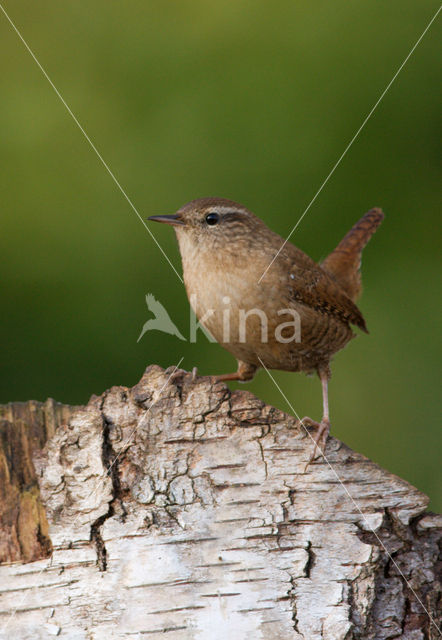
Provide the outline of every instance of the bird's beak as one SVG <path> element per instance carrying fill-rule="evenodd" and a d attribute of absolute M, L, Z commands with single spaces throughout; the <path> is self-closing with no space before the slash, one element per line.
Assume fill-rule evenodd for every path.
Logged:
<path fill-rule="evenodd" d="M 170 215 L 162 215 L 151 216 L 147 219 L 153 221 L 176 226 L 185 224 L 180 215 L 178 214 L 174 214 Z"/>

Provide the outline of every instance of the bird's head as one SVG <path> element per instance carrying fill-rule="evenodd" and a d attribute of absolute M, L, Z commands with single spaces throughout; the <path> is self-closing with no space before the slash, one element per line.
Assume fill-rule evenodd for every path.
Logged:
<path fill-rule="evenodd" d="M 180 208 L 175 214 L 167 215 L 152 216 L 147 219 L 175 226 L 175 227 L 182 254 L 188 247 L 189 250 L 206 249 L 213 251 L 235 250 L 235 246 L 239 250 L 244 249 L 256 240 L 257 236 L 264 225 L 257 217 L 244 206 L 228 199 L 211 197 L 193 200 Z"/>

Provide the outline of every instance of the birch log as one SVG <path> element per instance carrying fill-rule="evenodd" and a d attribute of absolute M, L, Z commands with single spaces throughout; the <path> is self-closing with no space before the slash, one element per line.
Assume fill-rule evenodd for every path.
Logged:
<path fill-rule="evenodd" d="M 191 374 L 151 366 L 134 388 L 115 387 L 81 407 L 71 408 L 52 402 L 5 406 L 1 409 L 0 494 L 0 637 L 20 640 L 56 637 L 73 640 L 125 638 L 183 640 L 267 640 L 434 639 L 439 637 L 441 586 L 437 563 L 441 532 L 441 517 L 425 512 L 427 497 L 409 484 L 330 437 L 326 452 L 330 465 L 320 458 L 303 471 L 312 447 L 308 434 L 289 416 L 261 402 L 247 391 L 234 391 L 208 377 L 192 378 Z"/>

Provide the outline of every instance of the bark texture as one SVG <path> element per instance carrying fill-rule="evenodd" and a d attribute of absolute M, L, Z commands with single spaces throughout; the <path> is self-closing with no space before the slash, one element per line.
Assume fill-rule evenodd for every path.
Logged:
<path fill-rule="evenodd" d="M 40 450 L 49 438 L 53 436 L 58 425 L 67 420 L 75 408 L 66 406 L 49 399 L 44 403 L 32 401 L 24 403 L 12 403 L 0 407 L 0 563 L 21 560 L 27 562 L 50 555 L 51 547 L 46 516 L 40 499 L 38 483 L 32 459 L 33 453 Z"/>
<path fill-rule="evenodd" d="M 52 403 L 12 405 L 2 409 L 0 524 L 0 638 L 37 639 L 55 636 L 68 639 L 165 638 L 173 640 L 263 639 L 330 640 L 434 639 L 439 637 L 441 595 L 439 552 L 441 536 L 441 517 L 424 512 L 429 499 L 416 489 L 331 437 L 326 452 L 333 469 L 320 458 L 303 471 L 311 450 L 311 440 L 295 420 L 244 391 L 230 391 L 224 384 L 178 371 L 170 380 L 171 371 L 152 366 L 134 388 L 115 387 L 78 409 Z M 24 506 L 23 494 L 31 492 L 31 507 Z"/>

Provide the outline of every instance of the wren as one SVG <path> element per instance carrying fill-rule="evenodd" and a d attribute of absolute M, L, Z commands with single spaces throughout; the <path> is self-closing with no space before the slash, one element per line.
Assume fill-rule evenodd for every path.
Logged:
<path fill-rule="evenodd" d="M 192 307 L 199 321 L 217 341 L 238 359 L 237 372 L 217 376 L 218 380 L 250 381 L 259 367 L 309 373 L 317 372 L 322 384 L 323 415 L 320 423 L 304 417 L 301 423 L 316 426 L 315 445 L 310 461 L 314 459 L 317 446 L 323 454 L 330 428 L 328 397 L 328 383 L 330 376 L 330 362 L 334 354 L 343 348 L 355 336 L 352 325 L 367 333 L 365 321 L 355 302 L 361 291 L 360 263 L 362 250 L 385 216 L 379 208 L 370 209 L 352 228 L 334 250 L 322 263 L 318 264 L 301 250 L 271 230 L 245 206 L 224 198 L 201 198 L 189 202 L 172 215 L 151 216 L 149 220 L 173 225 L 177 236 L 182 262 L 185 287 Z"/>

